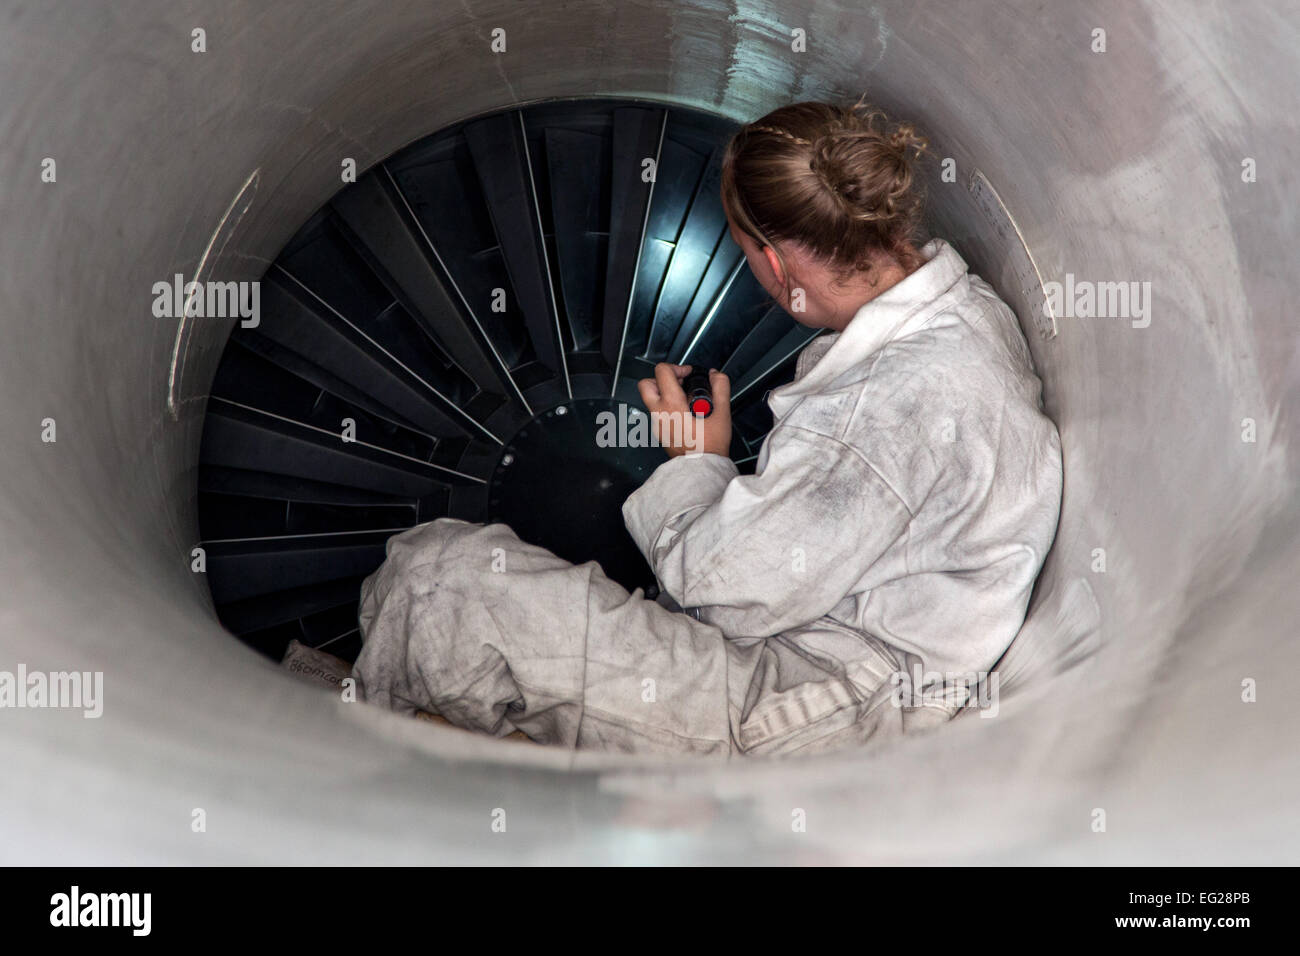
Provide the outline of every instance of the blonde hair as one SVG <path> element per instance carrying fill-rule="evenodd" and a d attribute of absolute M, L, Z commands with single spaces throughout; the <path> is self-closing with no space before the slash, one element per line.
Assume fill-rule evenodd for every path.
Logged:
<path fill-rule="evenodd" d="M 883 111 L 860 102 L 849 108 L 821 102 L 802 102 L 784 106 L 741 128 L 730 140 L 724 153 L 720 193 L 727 216 L 759 245 L 773 247 L 785 275 L 790 275 L 776 242 L 795 241 L 832 269 L 838 282 L 869 272 L 882 254 L 892 258 L 909 273 L 923 263 L 915 249 L 924 197 L 917 180 L 916 165 L 928 144 L 910 123 L 890 123 Z"/>

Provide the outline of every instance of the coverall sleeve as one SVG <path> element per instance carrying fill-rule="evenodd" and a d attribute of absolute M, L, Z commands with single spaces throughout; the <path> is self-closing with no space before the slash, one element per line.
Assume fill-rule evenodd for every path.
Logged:
<path fill-rule="evenodd" d="M 771 636 L 813 622 L 833 609 L 906 529 L 911 517 L 906 505 L 864 457 L 847 444 L 813 431 L 783 422 L 769 436 L 768 458 L 761 473 L 742 477 L 731 459 L 710 454 L 680 456 L 662 464 L 624 504 L 623 513 L 629 532 L 653 568 L 661 585 L 683 608 L 700 608 L 700 619 L 719 627 L 729 637 Z"/>

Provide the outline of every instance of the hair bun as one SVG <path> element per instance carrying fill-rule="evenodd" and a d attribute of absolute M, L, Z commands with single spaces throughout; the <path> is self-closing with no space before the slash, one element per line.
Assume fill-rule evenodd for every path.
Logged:
<path fill-rule="evenodd" d="M 853 221 L 885 223 L 906 218 L 912 214 L 915 201 L 913 162 L 928 145 L 911 124 L 900 124 L 887 132 L 876 128 L 875 121 L 884 114 L 874 110 L 862 116 L 846 110 L 844 115 L 813 142 L 809 166 L 818 176 L 824 187 L 842 203 Z"/>
<path fill-rule="evenodd" d="M 722 163 L 721 191 L 726 215 L 741 231 L 762 246 L 770 246 L 781 260 L 781 242 L 793 241 L 834 270 L 838 280 L 872 273 L 885 255 L 911 271 L 923 262 L 913 243 L 920 234 L 924 196 L 915 165 L 928 144 L 910 123 L 892 123 L 882 110 L 860 102 L 852 106 L 808 100 L 783 106 L 742 127 L 729 142 Z"/>

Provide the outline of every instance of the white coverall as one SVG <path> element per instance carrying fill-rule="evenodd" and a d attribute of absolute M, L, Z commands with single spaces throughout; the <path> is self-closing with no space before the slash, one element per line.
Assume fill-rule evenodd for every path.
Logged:
<path fill-rule="evenodd" d="M 457 725 L 503 736 L 519 728 L 535 740 L 571 747 L 727 755 L 817 752 L 890 736 L 950 718 L 966 701 L 964 681 L 991 669 L 1022 625 L 1030 591 L 1055 534 L 1062 487 L 1057 429 L 1041 410 L 1040 385 L 1014 314 L 943 239 L 924 246 L 925 265 L 862 307 L 842 333 L 819 336 L 798 356 L 795 380 L 767 396 L 775 419 L 752 476 L 741 476 L 731 459 L 711 454 L 679 456 L 662 464 L 624 504 L 625 523 L 668 596 L 695 615 L 669 609 L 607 579 L 594 561 L 577 567 L 518 539 L 507 527 L 438 519 L 391 538 L 385 563 L 364 582 L 360 612 L 363 647 L 354 669 L 360 697 L 401 711 L 428 710 Z"/>

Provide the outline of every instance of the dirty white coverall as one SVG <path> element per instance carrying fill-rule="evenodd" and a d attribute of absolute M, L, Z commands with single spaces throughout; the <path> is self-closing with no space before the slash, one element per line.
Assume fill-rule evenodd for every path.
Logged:
<path fill-rule="evenodd" d="M 518 539 L 508 527 L 438 519 L 391 538 L 385 563 L 364 582 L 359 616 L 364 645 L 354 668 L 360 698 L 404 712 L 430 710 L 456 725 L 502 736 L 519 729 L 535 740 L 573 748 L 731 755 L 812 753 L 883 738 L 944 721 L 966 702 L 963 684 L 947 679 L 990 670 L 1022 625 L 1030 590 L 1055 535 L 1062 489 L 1057 429 L 1041 409 L 1039 382 L 1014 314 L 945 240 L 924 245 L 925 265 L 863 306 L 842 333 L 819 336 L 798 355 L 795 380 L 767 395 L 775 420 L 751 476 L 741 476 L 730 458 L 709 454 L 678 456 L 662 464 L 622 507 L 627 528 L 680 611 L 622 589 L 593 562 L 575 566 Z M 945 680 L 913 687 L 899 675 L 940 674 Z"/>

